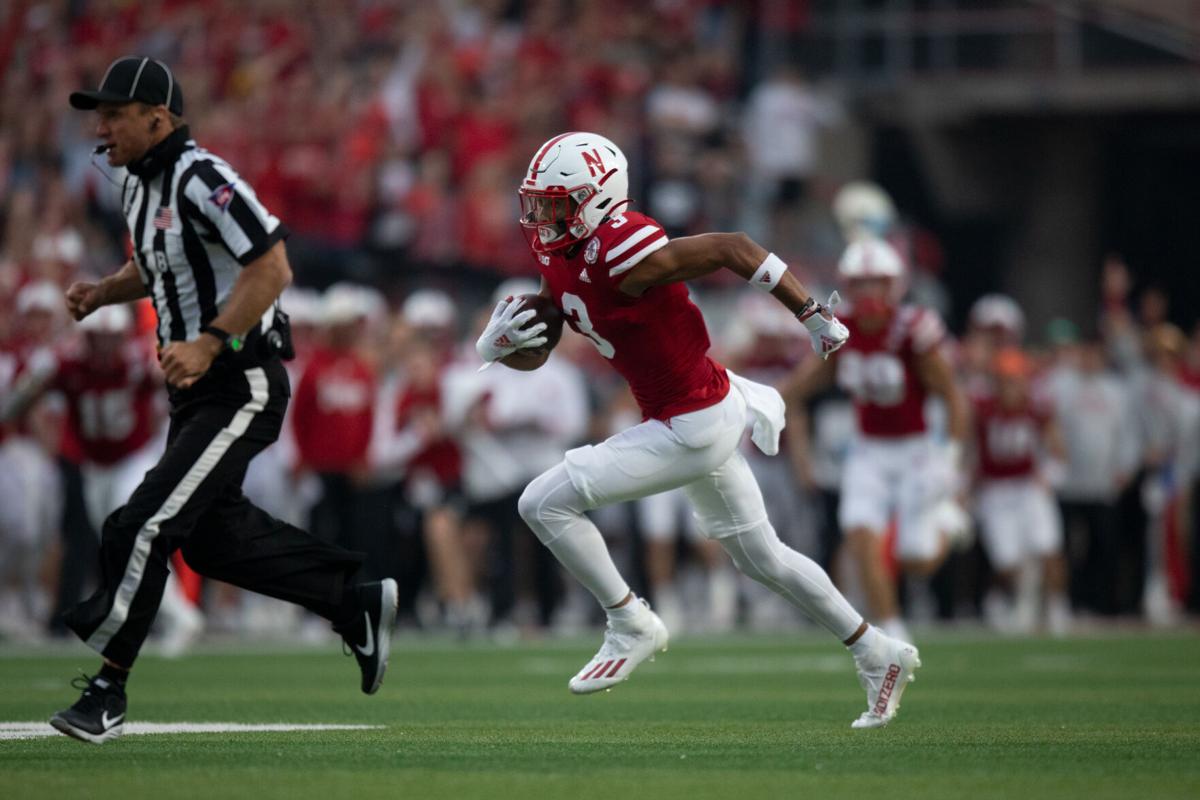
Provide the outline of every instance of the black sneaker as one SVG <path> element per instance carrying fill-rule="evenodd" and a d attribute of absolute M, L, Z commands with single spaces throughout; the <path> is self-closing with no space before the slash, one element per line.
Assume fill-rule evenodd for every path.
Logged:
<path fill-rule="evenodd" d="M 379 582 L 360 584 L 356 589 L 362 616 L 355 618 L 349 625 L 334 627 L 354 654 L 362 673 L 362 691 L 367 695 L 373 694 L 380 688 L 388 663 L 390 640 L 397 612 L 398 590 L 395 580 L 389 578 Z"/>
<path fill-rule="evenodd" d="M 99 744 L 122 735 L 127 703 L 126 694 L 122 687 L 102 677 L 84 675 L 73 680 L 71 685 L 83 692 L 79 700 L 70 708 L 56 713 L 50 720 L 51 726 L 62 733 L 82 741 Z"/>

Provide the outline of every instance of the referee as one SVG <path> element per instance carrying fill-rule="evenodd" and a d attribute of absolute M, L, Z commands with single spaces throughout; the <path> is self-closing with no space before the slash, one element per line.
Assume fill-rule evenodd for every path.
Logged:
<path fill-rule="evenodd" d="M 281 361 L 291 350 L 287 319 L 276 303 L 292 276 L 283 243 L 288 231 L 226 162 L 195 144 L 184 121 L 182 91 L 167 65 L 147 57 L 122 57 L 109 66 L 98 90 L 72 93 L 71 106 L 98 112 L 96 131 L 110 166 L 127 168 L 120 198 L 133 244 L 133 258 L 97 284 L 75 283 L 66 292 L 66 305 L 77 321 L 102 306 L 152 297 L 157 314 L 160 355 L 172 407 L 166 452 L 125 504 L 104 521 L 100 554 L 102 579 L 98 592 L 66 613 L 65 623 L 104 658 L 98 673 L 82 682 L 79 702 L 50 719 L 57 731 L 96 744 L 121 735 L 126 709 L 125 682 L 159 608 L 171 554 L 177 547 L 197 573 L 298 604 L 330 620 L 355 653 L 362 672 L 362 691 L 376 692 L 386 668 L 396 600 L 396 582 L 358 583 L 354 580 L 363 556 L 334 546 L 269 515 L 249 502 L 240 489 L 249 461 L 278 438 L 291 390 Z"/>

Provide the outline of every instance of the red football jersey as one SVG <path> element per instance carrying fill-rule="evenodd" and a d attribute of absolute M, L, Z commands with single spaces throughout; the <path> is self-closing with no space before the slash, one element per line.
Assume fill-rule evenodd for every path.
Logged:
<path fill-rule="evenodd" d="M 630 297 L 618 288 L 624 274 L 649 255 L 667 244 L 668 238 L 662 227 L 648 216 L 632 211 L 606 219 L 589 239 L 574 247 L 569 258 L 563 251 L 537 255 L 539 267 L 554 300 L 572 329 L 591 340 L 596 348 L 627 381 L 644 417 L 663 420 L 714 405 L 727 395 L 730 383 L 724 367 L 707 356 L 711 342 L 700 310 L 691 302 L 687 287 L 679 282 L 651 288 L 640 297 Z"/>
<path fill-rule="evenodd" d="M 131 341 L 119 351 L 118 358 L 107 364 L 97 363 L 82 349 L 58 356 L 55 372 L 48 388 L 62 393 L 67 400 L 69 425 L 68 436 L 72 437 L 84 459 L 95 464 L 112 465 L 137 452 L 149 442 L 161 422 L 155 402 L 162 385 L 153 350 L 141 341 Z"/>
<path fill-rule="evenodd" d="M 852 308 L 838 316 L 850 331 L 849 341 L 835 354 L 838 384 L 854 399 L 861 434 L 874 437 L 902 437 L 926 431 L 924 408 L 927 393 L 916 370 L 916 358 L 938 346 L 945 339 L 945 329 L 936 312 L 921 307 L 905 305 L 900 307 L 886 326 L 871 333 L 864 332 L 856 319 Z"/>
<path fill-rule="evenodd" d="M 1036 460 L 1043 430 L 1051 415 L 1031 402 L 1021 409 L 1006 409 L 999 406 L 993 398 L 975 403 L 975 427 L 980 477 L 985 480 L 1030 477 L 1036 473 Z"/>

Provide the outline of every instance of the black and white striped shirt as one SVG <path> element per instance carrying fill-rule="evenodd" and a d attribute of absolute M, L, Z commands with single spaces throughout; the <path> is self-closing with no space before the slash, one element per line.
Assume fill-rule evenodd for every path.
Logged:
<path fill-rule="evenodd" d="M 254 261 L 287 235 L 287 228 L 259 202 L 254 191 L 227 162 L 188 140 L 180 156 L 150 178 L 128 175 L 122 187 L 122 206 L 132 240 L 136 264 L 157 310 L 159 343 L 197 339 L 201 328 L 216 318 L 226 303 L 242 267 Z M 264 331 L 273 323 L 274 305 L 263 317 L 259 328 Z"/>

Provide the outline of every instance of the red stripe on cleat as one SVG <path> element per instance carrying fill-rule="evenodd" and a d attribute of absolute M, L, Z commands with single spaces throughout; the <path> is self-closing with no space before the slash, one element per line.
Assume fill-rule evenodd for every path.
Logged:
<path fill-rule="evenodd" d="M 612 668 L 604 677 L 611 678 L 615 676 L 615 675 L 627 660 L 626 658 L 622 658 L 615 663 Z"/>
<path fill-rule="evenodd" d="M 593 668 L 586 673 L 580 680 L 589 680 L 597 676 L 612 663 L 611 660 L 606 662 L 600 662 Z"/>

